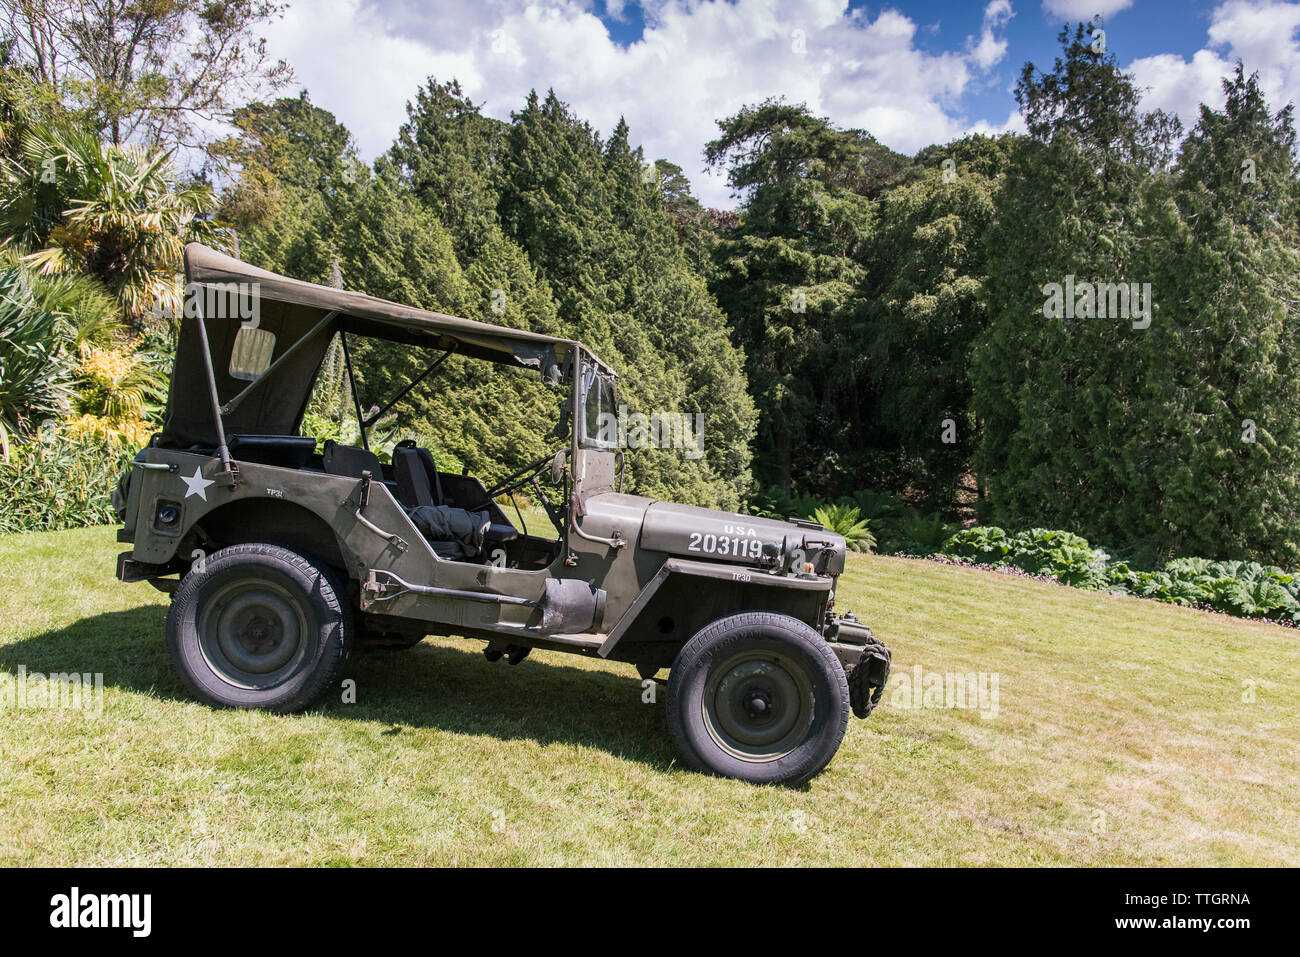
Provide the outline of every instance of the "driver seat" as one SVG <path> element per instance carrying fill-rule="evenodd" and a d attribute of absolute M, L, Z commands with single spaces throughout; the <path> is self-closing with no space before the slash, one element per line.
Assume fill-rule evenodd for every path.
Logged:
<path fill-rule="evenodd" d="M 392 452 L 393 470 L 399 502 L 409 511 L 425 506 L 445 506 L 454 507 L 454 503 L 444 492 L 438 470 L 428 449 L 416 447 L 411 440 L 403 440 Z M 502 544 L 516 541 L 519 533 L 512 525 L 490 523 L 485 532 L 484 539 L 489 544 Z M 470 513 L 455 508 L 455 512 L 468 516 Z"/>
<path fill-rule="evenodd" d="M 433 461 L 427 450 L 417 448 L 412 445 L 406 447 L 404 443 L 393 449 L 392 458 L 394 476 L 397 486 L 397 498 L 408 509 L 424 506 L 437 506 L 448 504 L 442 490 L 441 481 L 436 468 L 429 468 Z M 423 461 L 427 456 L 428 462 Z"/>

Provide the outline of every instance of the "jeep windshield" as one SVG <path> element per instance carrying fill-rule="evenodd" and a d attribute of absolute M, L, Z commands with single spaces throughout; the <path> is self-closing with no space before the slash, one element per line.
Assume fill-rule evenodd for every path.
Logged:
<path fill-rule="evenodd" d="M 617 449 L 617 414 L 615 380 L 613 375 L 603 370 L 585 355 L 579 382 L 578 395 L 582 411 L 580 441 L 586 447 L 611 450 Z"/>

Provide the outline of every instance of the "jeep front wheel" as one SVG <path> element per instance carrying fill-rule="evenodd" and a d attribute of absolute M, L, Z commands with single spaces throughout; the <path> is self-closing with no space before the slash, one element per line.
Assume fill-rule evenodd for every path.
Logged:
<path fill-rule="evenodd" d="M 687 762 L 698 769 L 761 784 L 799 785 L 813 777 L 827 765 L 840 745 L 847 726 L 850 704 L 846 673 L 826 641 L 813 628 L 789 616 L 766 612 L 746 612 L 722 618 L 708 625 L 685 644 L 671 669 L 666 706 L 670 731 Z"/>
<path fill-rule="evenodd" d="M 330 573 L 293 552 L 270 544 L 242 544 L 224 548 L 201 560 L 186 574 L 174 596 L 167 620 L 167 648 L 182 681 L 196 697 L 218 706 L 264 709 L 284 713 L 306 708 L 337 681 L 351 648 L 353 626 L 342 587 Z"/>

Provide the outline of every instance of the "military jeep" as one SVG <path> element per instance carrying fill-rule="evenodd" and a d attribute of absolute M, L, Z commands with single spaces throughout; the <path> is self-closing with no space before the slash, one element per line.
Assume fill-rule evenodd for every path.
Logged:
<path fill-rule="evenodd" d="M 165 637 L 178 676 L 195 696 L 213 705 L 296 712 L 339 688 L 349 655 L 367 646 L 407 647 L 432 634 L 484 641 L 487 660 L 517 664 L 536 648 L 628 662 L 642 679 L 666 683 L 667 728 L 691 767 L 759 783 L 802 784 L 826 766 L 842 741 L 850 711 L 865 718 L 878 702 L 888 677 L 890 654 L 863 623 L 834 611 L 835 584 L 845 565 L 846 540 L 812 522 L 771 520 L 666 502 L 622 492 L 625 450 L 595 425 L 616 406 L 617 375 L 580 342 L 441 314 L 272 274 L 195 243 L 185 249 L 187 291 L 163 429 L 138 454 L 113 495 L 123 541 L 132 547 L 118 558 L 117 575 L 124 582 L 147 581 L 172 596 Z M 409 439 L 396 443 L 384 463 L 368 444 L 366 429 L 423 383 L 436 383 L 437 366 L 451 355 L 511 366 L 539 376 L 558 391 L 555 449 L 488 487 L 475 476 L 439 469 L 434 451 Z M 360 430 L 359 444 L 343 445 L 299 434 L 313 384 L 337 336 Z M 352 356 L 359 338 L 389 340 L 429 361 L 381 405 L 366 406 L 358 391 Z M 502 508 L 521 490 L 542 503 L 553 529 L 542 535 Z"/>

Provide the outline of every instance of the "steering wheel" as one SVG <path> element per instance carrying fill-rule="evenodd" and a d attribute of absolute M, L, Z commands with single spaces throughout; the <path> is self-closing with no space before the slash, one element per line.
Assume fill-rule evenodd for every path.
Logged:
<path fill-rule="evenodd" d="M 532 462 L 515 472 L 486 492 L 486 499 L 484 505 L 502 495 L 511 493 L 526 485 L 544 472 L 550 469 L 558 453 L 564 451 L 566 447 L 562 447 Z"/>

